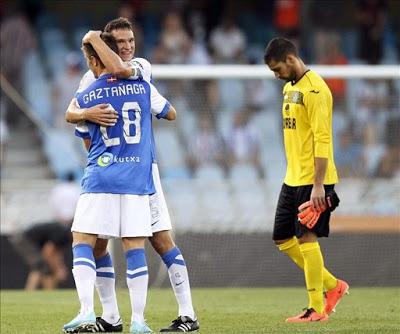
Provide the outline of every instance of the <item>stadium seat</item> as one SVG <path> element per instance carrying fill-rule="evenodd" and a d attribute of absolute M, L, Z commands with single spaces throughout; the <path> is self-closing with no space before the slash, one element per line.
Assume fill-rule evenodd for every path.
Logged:
<path fill-rule="evenodd" d="M 234 112 L 239 109 L 243 108 L 245 101 L 245 91 L 244 84 L 242 80 L 236 80 L 222 79 L 218 81 L 218 85 L 220 100 L 220 108 L 223 110 L 228 110 Z"/>
<path fill-rule="evenodd" d="M 173 127 L 158 127 L 154 132 L 155 140 L 157 144 L 157 156 L 160 167 L 162 169 L 164 178 L 188 178 L 190 175 L 188 168 L 187 168 L 184 154 L 184 150 L 180 141 L 179 140 L 177 132 Z"/>
<path fill-rule="evenodd" d="M 37 53 L 33 51 L 27 58 L 23 68 L 24 88 L 24 96 L 34 112 L 41 120 L 47 124 L 52 124 L 52 116 L 50 103 L 51 99 L 50 90 L 49 86 L 44 75 L 43 69 Z M 34 85 L 31 83 L 34 82 Z"/>
<path fill-rule="evenodd" d="M 265 225 L 268 214 L 267 208 L 268 208 L 266 200 L 266 189 L 259 187 L 251 187 L 246 190 L 237 188 L 233 193 L 233 198 L 236 210 L 236 228 L 241 231 L 248 231 L 246 232 L 265 230 L 267 226 Z"/>
<path fill-rule="evenodd" d="M 40 36 L 42 41 L 44 50 L 47 52 L 60 47 L 64 47 L 65 45 L 65 36 L 64 32 L 60 29 L 56 28 L 50 28 L 45 30 L 44 30 Z"/>
<path fill-rule="evenodd" d="M 179 109 L 180 107 L 173 104 L 178 112 L 182 110 L 186 111 L 181 114 L 180 114 L 176 121 L 180 132 L 183 134 L 185 142 L 189 143 L 193 135 L 196 131 L 196 129 L 198 121 L 195 114 L 191 111 L 187 109 Z"/>
<path fill-rule="evenodd" d="M 246 164 L 242 163 L 244 164 L 236 164 L 231 167 L 229 173 L 229 178 L 234 180 L 238 180 L 253 181 L 258 179 L 258 172 L 255 166 L 250 164 Z"/>
<path fill-rule="evenodd" d="M 71 171 L 75 171 L 76 174 L 80 174 L 83 168 L 84 162 L 81 152 L 77 150 L 77 143 L 74 137 L 67 130 L 63 131 L 59 129 L 50 129 L 44 139 L 44 149 L 52 169 L 57 178 L 62 178 Z"/>
<path fill-rule="evenodd" d="M 198 193 L 194 191 L 193 180 L 164 179 L 163 182 L 163 188 L 169 210 L 174 228 L 180 231 L 192 231 L 196 230 L 196 226 L 200 231 L 201 227 L 200 220 L 202 216 L 198 202 L 199 202 Z"/>
<path fill-rule="evenodd" d="M 81 48 L 82 44 L 82 39 L 85 34 L 89 31 L 89 28 L 85 26 L 81 26 L 73 30 L 72 41 L 74 49 L 78 50 Z"/>
<path fill-rule="evenodd" d="M 41 61 L 40 62 L 39 54 L 37 50 L 32 50 L 31 52 L 27 53 L 24 60 L 23 71 L 24 82 L 29 83 L 33 80 L 39 78 L 44 78 L 44 73 Z"/>
<path fill-rule="evenodd" d="M 224 177 L 224 173 L 223 169 L 219 166 L 215 164 L 206 164 L 208 165 L 199 166 L 195 172 L 195 178 L 201 180 L 222 180 Z"/>
<path fill-rule="evenodd" d="M 342 214 L 365 214 L 365 208 L 364 202 L 362 199 L 364 193 L 366 192 L 367 186 L 366 182 L 364 180 L 353 178 L 343 178 L 336 186 L 336 190 L 339 195 L 341 201 L 339 205 L 338 211 Z"/>
<path fill-rule="evenodd" d="M 195 188 L 194 188 L 199 197 L 199 203 L 201 215 L 201 225 L 203 229 L 217 231 L 232 231 L 236 222 L 236 209 L 232 200 L 231 193 L 231 188 L 228 182 L 224 180 L 202 179 L 197 179 L 194 184 Z"/>
<path fill-rule="evenodd" d="M 216 124 L 219 131 L 222 135 L 224 137 L 226 137 L 232 127 L 234 113 L 228 110 L 222 110 L 217 113 L 217 121 L 216 119 L 217 124 Z"/>

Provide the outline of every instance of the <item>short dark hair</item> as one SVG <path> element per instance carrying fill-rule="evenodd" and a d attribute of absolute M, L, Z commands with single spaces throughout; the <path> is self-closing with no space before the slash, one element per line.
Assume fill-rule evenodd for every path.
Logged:
<path fill-rule="evenodd" d="M 289 54 L 291 54 L 298 57 L 298 52 L 296 47 L 294 43 L 289 40 L 282 37 L 276 37 L 269 42 L 265 50 L 264 57 L 264 61 L 267 65 L 271 60 L 280 61 L 284 62 Z"/>
<path fill-rule="evenodd" d="M 100 36 L 102 40 L 106 43 L 109 48 L 117 54 L 118 54 L 118 49 L 116 41 L 114 37 L 109 33 L 107 33 L 103 32 Z M 82 48 L 82 50 L 87 57 L 91 57 L 92 56 L 99 60 L 102 66 L 105 67 L 103 63 L 98 55 L 96 51 L 90 43 L 83 43 Z"/>
<path fill-rule="evenodd" d="M 126 18 L 122 17 L 120 17 L 110 21 L 105 25 L 104 32 L 111 33 L 111 31 L 121 29 L 127 29 L 133 31 L 133 26 L 131 22 Z"/>

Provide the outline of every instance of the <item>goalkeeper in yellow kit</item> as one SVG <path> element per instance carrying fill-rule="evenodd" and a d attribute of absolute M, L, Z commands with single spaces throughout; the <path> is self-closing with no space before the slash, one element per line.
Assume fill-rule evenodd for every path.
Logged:
<path fill-rule="evenodd" d="M 283 89 L 283 106 L 282 110 L 284 141 L 287 163 L 286 174 L 277 205 L 273 235 L 273 239 L 279 249 L 287 255 L 304 271 L 309 300 L 309 304 L 305 310 L 297 316 L 288 318 L 287 322 L 300 322 L 325 321 L 349 288 L 347 283 L 335 277 L 325 268 L 323 258 L 317 238 L 329 236 L 329 223 L 331 211 L 338 205 L 339 200 L 334 190 L 334 185 L 338 182 L 338 178 L 333 157 L 332 128 L 332 95 L 327 85 L 318 74 L 308 69 L 298 55 L 298 51 L 293 43 L 281 37 L 271 40 L 266 48 L 264 58 L 265 63 L 278 79 L 288 81 Z"/>

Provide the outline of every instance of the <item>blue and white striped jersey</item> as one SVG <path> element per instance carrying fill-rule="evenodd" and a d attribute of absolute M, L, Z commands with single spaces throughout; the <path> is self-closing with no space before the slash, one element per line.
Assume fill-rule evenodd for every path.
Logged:
<path fill-rule="evenodd" d="M 84 90 L 76 94 L 78 104 L 82 108 L 87 108 L 102 103 L 108 103 L 110 107 L 117 111 L 119 116 L 117 123 L 111 127 L 103 127 L 90 122 L 77 126 L 75 133 L 79 137 L 92 139 L 88 155 L 88 163 L 82 181 L 83 193 L 147 194 L 151 194 L 155 192 L 152 175 L 151 166 L 153 161 L 152 152 L 152 136 L 151 115 L 154 114 L 158 118 L 164 118 L 168 112 L 170 105 L 168 101 L 158 93 L 157 89 L 150 83 L 144 80 L 120 80 L 109 74 L 104 74 Z"/>

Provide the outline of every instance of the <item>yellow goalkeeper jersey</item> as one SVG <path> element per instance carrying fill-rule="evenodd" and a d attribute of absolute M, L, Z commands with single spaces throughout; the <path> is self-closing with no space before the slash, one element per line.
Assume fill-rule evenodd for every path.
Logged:
<path fill-rule="evenodd" d="M 333 156 L 332 117 L 333 99 L 329 88 L 322 78 L 316 73 L 309 70 L 296 82 L 289 82 L 284 86 L 283 91 L 284 100 L 282 109 L 283 121 L 284 143 L 287 162 L 287 168 L 284 183 L 290 186 L 295 186 L 310 185 L 314 183 L 314 157 L 328 158 L 328 163 L 327 170 L 325 175 L 324 184 L 334 184 L 338 182 L 338 178 Z"/>

